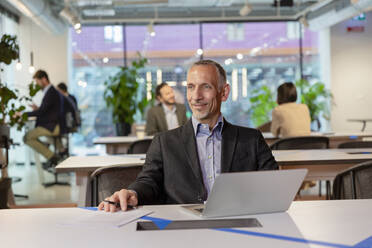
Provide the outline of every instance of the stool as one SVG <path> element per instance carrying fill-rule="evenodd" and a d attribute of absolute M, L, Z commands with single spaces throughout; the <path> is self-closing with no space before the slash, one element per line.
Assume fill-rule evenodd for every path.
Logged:
<path fill-rule="evenodd" d="M 53 164 L 53 167 L 47 169 L 47 171 L 54 174 L 54 181 L 46 183 L 42 183 L 44 187 L 48 187 L 56 185 L 59 185 L 70 186 L 70 183 L 66 182 L 62 182 L 58 181 L 58 174 L 55 169 L 56 164 Z M 68 155 L 68 144 L 69 146 L 68 138 L 68 134 L 61 134 L 57 136 L 52 136 L 54 148 L 54 156 L 60 156 L 60 154 L 57 148 L 57 144 L 58 140 L 62 145 L 62 140 L 63 138 L 67 138 L 67 157 Z"/>

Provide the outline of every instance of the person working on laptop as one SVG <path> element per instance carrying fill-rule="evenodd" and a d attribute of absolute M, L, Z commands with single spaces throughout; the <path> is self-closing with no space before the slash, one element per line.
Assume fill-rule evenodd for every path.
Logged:
<path fill-rule="evenodd" d="M 216 178 L 220 173 L 265 170 L 273 170 L 279 168 L 270 150 L 259 130 L 232 125 L 224 119 L 220 111 L 222 102 L 228 99 L 230 88 L 226 81 L 226 74 L 222 66 L 212 60 L 202 60 L 193 64 L 187 74 L 187 99 L 193 114 L 192 118 L 184 125 L 178 128 L 161 133 L 155 136 L 147 153 L 146 160 L 142 171 L 134 182 L 128 188 L 118 191 L 99 204 L 99 209 L 112 212 L 117 210 L 114 203 L 120 203 L 121 209 L 125 211 L 128 205 L 134 206 L 148 204 L 173 204 L 202 203 L 206 200 Z"/>

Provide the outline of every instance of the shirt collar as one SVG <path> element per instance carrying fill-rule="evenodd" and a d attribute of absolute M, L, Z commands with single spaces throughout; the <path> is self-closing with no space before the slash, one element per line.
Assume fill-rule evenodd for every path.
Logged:
<path fill-rule="evenodd" d="M 46 93 L 52 85 L 53 84 L 48 84 L 48 86 L 47 86 L 43 89 L 43 93 L 45 96 Z"/>
<path fill-rule="evenodd" d="M 165 104 L 161 104 L 161 105 L 163 109 L 165 114 L 170 113 L 172 114 L 176 112 L 176 108 L 174 104 L 172 110 L 169 109 Z"/>
<path fill-rule="evenodd" d="M 221 135 L 223 127 L 224 122 L 223 121 L 223 117 L 221 113 L 217 121 L 217 122 L 210 133 L 214 133 L 212 132 L 217 131 L 219 135 Z M 195 137 L 200 131 L 200 127 L 201 129 L 202 125 L 207 125 L 208 127 L 208 131 L 209 133 L 209 128 L 208 124 L 203 124 L 198 121 L 193 115 L 192 118 L 192 123 L 193 125 Z"/>

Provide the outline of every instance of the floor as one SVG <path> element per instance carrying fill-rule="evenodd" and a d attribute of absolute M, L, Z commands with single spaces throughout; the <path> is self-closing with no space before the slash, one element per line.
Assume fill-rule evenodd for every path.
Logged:
<path fill-rule="evenodd" d="M 15 197 L 15 201 L 16 205 L 23 205 L 46 204 L 55 204 L 76 203 L 78 200 L 78 191 L 76 186 L 74 174 L 59 174 L 58 181 L 65 182 L 69 182 L 71 186 L 61 186 L 57 185 L 49 187 L 44 187 L 39 179 L 36 166 L 18 165 L 13 166 L 9 167 L 9 175 L 12 177 L 19 177 L 23 179 L 19 182 L 12 184 L 13 194 L 19 194 L 28 195 L 28 199 L 21 197 Z M 48 172 L 44 172 L 45 181 L 50 182 L 54 180 L 54 176 Z"/>

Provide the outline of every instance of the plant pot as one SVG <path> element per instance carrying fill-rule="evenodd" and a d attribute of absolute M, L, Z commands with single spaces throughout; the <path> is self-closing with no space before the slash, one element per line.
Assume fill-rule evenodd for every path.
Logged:
<path fill-rule="evenodd" d="M 4 124 L 0 124 L 0 137 L 3 138 L 4 136 L 8 138 L 9 140 L 10 134 L 10 127 L 8 125 Z M 0 146 L 1 148 L 1 144 Z"/>
<path fill-rule="evenodd" d="M 116 135 L 119 136 L 128 136 L 131 132 L 131 125 L 129 123 L 125 123 L 125 122 L 123 123 L 118 123 L 114 124 L 116 125 Z"/>
<path fill-rule="evenodd" d="M 11 185 L 11 179 L 9 178 L 3 178 L 1 179 L 0 180 L 0 209 L 7 209 L 8 207 L 7 203 L 8 201 L 8 196 Z"/>

